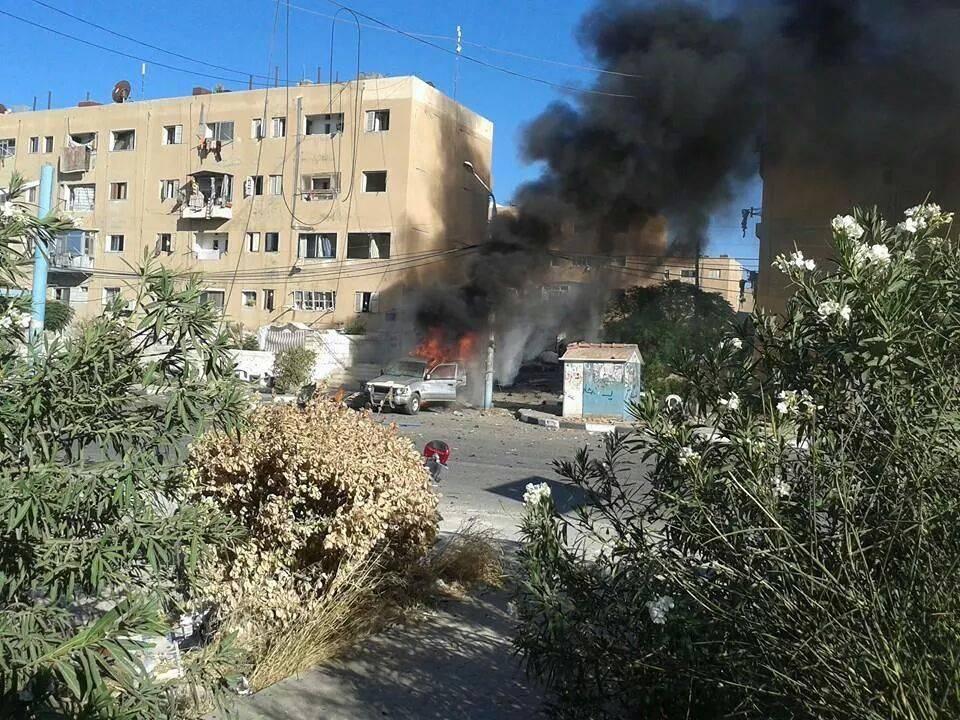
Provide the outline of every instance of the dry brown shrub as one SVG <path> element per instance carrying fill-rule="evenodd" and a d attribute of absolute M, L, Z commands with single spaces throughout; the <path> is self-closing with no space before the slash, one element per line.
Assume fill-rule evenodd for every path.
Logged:
<path fill-rule="evenodd" d="M 328 656 L 361 633 L 369 615 L 376 615 L 381 586 L 421 560 L 435 541 L 437 529 L 437 499 L 419 454 L 407 438 L 340 404 L 320 397 L 301 410 L 291 405 L 266 405 L 256 409 L 240 438 L 214 434 L 203 437 L 190 451 L 191 495 L 232 516 L 248 530 L 248 539 L 237 550 L 204 569 L 204 586 L 219 608 L 225 630 L 237 631 L 241 644 L 251 652 L 260 683 L 273 682 L 293 666 L 301 669 Z"/>
<path fill-rule="evenodd" d="M 504 579 L 504 563 L 503 552 L 493 530 L 469 521 L 449 537 L 438 542 L 424 560 L 408 573 L 407 584 L 414 596 L 427 597 L 436 593 L 458 597 L 479 586 L 502 587 Z"/>

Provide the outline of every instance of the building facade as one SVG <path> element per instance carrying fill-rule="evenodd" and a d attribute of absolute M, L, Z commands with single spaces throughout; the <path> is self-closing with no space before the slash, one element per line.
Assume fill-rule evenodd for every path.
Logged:
<path fill-rule="evenodd" d="M 462 164 L 468 160 L 486 182 L 490 182 L 493 125 L 416 77 L 389 77 L 334 84 L 211 93 L 197 87 L 188 97 L 0 114 L 0 188 L 15 171 L 27 179 L 26 201 L 37 202 L 42 165 L 55 166 L 55 207 L 73 217 L 77 230 L 57 239 L 51 254 L 50 295 L 69 303 L 80 317 L 98 314 L 116 296 L 133 296 L 136 266 L 152 258 L 179 271 L 203 273 L 204 300 L 223 306 L 228 317 L 251 330 L 267 324 L 295 322 L 318 328 L 343 326 L 358 320 L 373 330 L 403 314 L 405 293 L 436 272 L 457 276 L 467 247 L 481 241 L 486 230 L 488 195 Z"/>

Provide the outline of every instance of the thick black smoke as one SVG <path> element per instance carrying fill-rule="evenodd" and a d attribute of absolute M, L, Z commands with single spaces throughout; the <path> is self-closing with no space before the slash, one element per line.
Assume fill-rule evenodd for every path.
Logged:
<path fill-rule="evenodd" d="M 421 326 L 443 324 L 453 334 L 484 328 L 492 310 L 502 335 L 531 313 L 538 319 L 536 337 L 595 323 L 595 308 L 605 300 L 609 278 L 597 272 L 591 303 L 580 303 L 581 313 L 536 311 L 525 291 L 536 288 L 548 274 L 559 246 L 584 254 L 650 254 L 689 255 L 704 244 L 708 217 L 728 203 L 737 184 L 764 167 L 799 166 L 843 180 L 854 202 L 901 202 L 897 188 L 906 188 L 911 199 L 930 189 L 947 189 L 960 161 L 960 142 L 956 142 L 960 73 L 960 12 L 953 2 L 926 0 L 746 0 L 731 3 L 723 14 L 704 3 L 603 0 L 582 21 L 578 37 L 590 55 L 612 74 L 601 75 L 591 91 L 550 106 L 526 129 L 522 149 L 527 160 L 544 162 L 543 177 L 518 191 L 515 214 L 499 219 L 471 267 L 467 284 L 458 288 L 434 288 L 423 301 L 418 317 Z M 666 219 L 670 245 L 664 249 L 637 239 L 636 230 L 657 217 Z"/>

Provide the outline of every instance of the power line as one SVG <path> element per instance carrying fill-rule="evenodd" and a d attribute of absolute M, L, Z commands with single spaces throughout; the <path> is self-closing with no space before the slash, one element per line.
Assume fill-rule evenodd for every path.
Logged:
<path fill-rule="evenodd" d="M 63 10 L 47 3 L 42 0 L 32 0 L 32 2 L 71 19 L 95 28 L 114 36 L 168 55 L 216 69 L 243 75 L 245 79 L 251 77 L 262 78 L 268 81 L 274 80 L 271 76 L 254 73 L 212 63 L 164 48 L 113 30 L 109 28 Z M 285 77 L 282 82 L 288 82 Z M 240 83 L 240 78 L 235 81 Z"/>
<path fill-rule="evenodd" d="M 461 40 L 462 44 L 471 46 L 489 52 L 579 70 L 614 76 L 633 78 L 640 78 L 645 76 L 636 74 L 610 70 L 594 66 L 567 62 L 518 52 L 511 50 L 490 46 L 467 40 Z M 300 11 L 333 20 L 337 22 L 348 22 L 328 13 L 324 13 L 319 11 L 289 2 L 285 2 L 288 6 Z M 458 39 L 454 36 L 407 31 L 409 35 L 421 38 L 436 40 L 448 40 L 454 42 Z M 398 30 L 370 23 L 361 23 L 362 27 L 380 31 L 400 34 Z"/>
<path fill-rule="evenodd" d="M 330 3 L 342 9 L 351 11 L 358 15 L 405 37 L 440 51 L 496 71 L 574 93 L 579 93 L 627 99 L 636 99 L 636 95 L 621 93 L 616 93 L 582 88 L 566 85 L 523 73 L 491 63 L 475 57 L 457 52 L 427 39 L 400 29 L 372 16 L 356 10 L 336 0 L 326 0 Z"/>
<path fill-rule="evenodd" d="M 184 74 L 219 80 L 233 84 L 241 85 L 245 84 L 236 78 L 222 76 L 188 69 L 122 51 L 93 42 L 27 19 L 4 10 L 0 9 L 0 14 L 11 18 L 20 22 L 79 43 L 126 58 L 136 60 L 143 63 L 149 63 L 153 65 Z M 269 83 L 254 82 L 254 84 L 263 87 L 269 87 Z"/>

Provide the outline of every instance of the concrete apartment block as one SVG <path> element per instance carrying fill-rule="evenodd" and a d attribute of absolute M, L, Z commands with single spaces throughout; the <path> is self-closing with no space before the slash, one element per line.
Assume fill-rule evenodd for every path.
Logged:
<path fill-rule="evenodd" d="M 210 93 L 198 87 L 191 96 L 0 115 L 0 187 L 7 187 L 12 172 L 20 172 L 30 184 L 26 199 L 36 203 L 40 167 L 48 162 L 56 167 L 55 206 L 74 217 L 79 231 L 58 239 L 51 256 L 50 295 L 71 303 L 80 317 L 98 314 L 110 297 L 132 293 L 132 269 L 150 256 L 177 270 L 202 272 L 207 300 L 223 305 L 229 318 L 252 330 L 265 324 L 296 322 L 319 328 L 338 327 L 360 316 L 371 330 L 395 321 L 411 288 L 440 274 L 455 280 L 465 263 L 457 249 L 481 241 L 486 230 L 488 195 L 462 164 L 468 160 L 485 181 L 491 181 L 493 124 L 416 77 L 365 78 L 354 82 Z"/>

